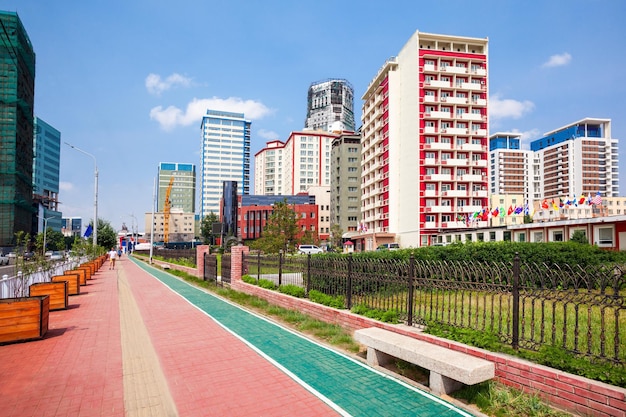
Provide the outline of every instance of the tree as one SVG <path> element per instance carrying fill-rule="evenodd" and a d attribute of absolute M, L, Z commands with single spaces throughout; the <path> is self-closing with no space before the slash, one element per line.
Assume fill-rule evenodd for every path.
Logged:
<path fill-rule="evenodd" d="M 36 245 L 38 248 L 42 248 L 43 252 L 48 251 L 60 251 L 65 250 L 65 239 L 62 233 L 49 228 L 45 231 L 46 248 L 43 248 L 44 233 L 38 233 L 36 237 Z"/>
<path fill-rule="evenodd" d="M 330 233 L 331 239 L 330 238 L 331 247 L 340 248 L 342 247 L 342 241 L 343 231 L 340 225 L 338 224 L 333 224 L 330 229 Z"/>
<path fill-rule="evenodd" d="M 270 253 L 276 253 L 280 250 L 287 251 L 289 245 L 295 244 L 298 232 L 297 220 L 298 216 L 294 209 L 288 204 L 286 198 L 281 202 L 276 202 L 272 213 L 269 217 L 263 231 L 263 235 L 254 243 L 253 248 L 263 250 Z"/>
<path fill-rule="evenodd" d="M 588 238 L 587 237 L 585 231 L 581 230 L 575 230 L 570 239 L 570 241 L 575 242 L 577 242 L 583 244 L 589 244 Z"/>
<path fill-rule="evenodd" d="M 215 245 L 215 238 L 219 236 L 213 232 L 213 223 L 219 223 L 219 219 L 217 215 L 211 211 L 208 215 L 203 217 L 201 224 L 201 228 L 200 233 L 204 244 L 208 244 Z"/>
<path fill-rule="evenodd" d="M 117 238 L 117 234 L 111 225 L 110 222 L 99 218 L 97 224 L 97 244 L 102 247 L 108 250 L 113 247 L 117 247 L 118 243 Z"/>

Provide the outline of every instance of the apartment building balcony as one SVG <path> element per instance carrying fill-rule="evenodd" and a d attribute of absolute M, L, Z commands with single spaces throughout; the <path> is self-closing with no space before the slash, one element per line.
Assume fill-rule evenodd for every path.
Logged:
<path fill-rule="evenodd" d="M 425 81 L 423 85 L 428 86 L 436 88 L 449 88 L 453 87 L 451 81 L 429 80 L 431 81 Z"/>
<path fill-rule="evenodd" d="M 463 213 L 467 214 L 471 213 L 472 214 L 477 212 L 483 210 L 483 207 L 479 205 L 468 205 L 459 207 L 457 211 L 461 211 Z"/>
<path fill-rule="evenodd" d="M 446 159 L 441 161 L 441 165 L 452 166 L 468 166 L 468 160 L 466 159 L 457 159 L 449 158 L 451 159 Z"/>
<path fill-rule="evenodd" d="M 459 181 L 468 182 L 481 182 L 484 180 L 483 176 L 479 175 L 474 175 L 469 174 L 465 175 L 457 176 L 457 180 Z"/>
<path fill-rule="evenodd" d="M 471 73 L 477 75 L 482 76 L 486 76 L 487 74 L 487 70 L 483 68 L 479 68 L 471 70 Z"/>
<path fill-rule="evenodd" d="M 450 190 L 448 191 L 443 191 L 442 194 L 443 197 L 468 197 L 468 191 L 466 190 Z"/>
<path fill-rule="evenodd" d="M 422 69 L 426 72 L 436 72 L 437 70 L 434 64 L 425 64 Z"/>
<path fill-rule="evenodd" d="M 449 128 L 451 127 L 447 128 L 441 129 L 441 133 L 456 135 L 464 135 L 468 134 L 468 129 L 464 128 Z"/>
<path fill-rule="evenodd" d="M 477 167 L 487 167 L 488 165 L 488 160 L 484 160 L 480 159 L 482 160 L 472 160 L 470 164 L 470 166 Z"/>
<path fill-rule="evenodd" d="M 485 99 L 476 99 L 471 101 L 472 104 L 478 106 L 486 106 L 487 104 L 487 100 Z"/>
<path fill-rule="evenodd" d="M 441 101 L 450 104 L 467 104 L 468 99 L 464 97 L 441 97 Z"/>
<path fill-rule="evenodd" d="M 423 149 L 442 150 L 450 150 L 451 148 L 451 144 L 449 143 L 444 143 L 434 142 L 432 143 L 424 144 Z"/>
<path fill-rule="evenodd" d="M 461 114 L 461 120 L 480 121 L 486 121 L 486 117 L 481 114 L 471 113 L 465 113 Z"/>
<path fill-rule="evenodd" d="M 442 222 L 439 228 L 444 229 L 455 229 L 459 228 L 466 227 L 466 223 L 463 221 L 450 221 L 448 222 Z"/>
<path fill-rule="evenodd" d="M 428 118 L 441 119 L 451 119 L 453 118 L 451 113 L 450 112 L 438 111 L 433 111 L 425 113 L 424 112 L 424 117 Z"/>
<path fill-rule="evenodd" d="M 488 191 L 486 190 L 475 190 L 477 191 L 472 191 L 471 194 L 472 197 L 488 197 Z"/>
<path fill-rule="evenodd" d="M 469 72 L 468 71 L 467 67 L 447 66 L 441 68 L 441 71 L 446 73 L 457 74 L 466 74 Z"/>
<path fill-rule="evenodd" d="M 438 101 L 436 96 L 432 95 L 425 95 L 423 99 L 423 102 L 430 103 L 435 103 Z"/>
<path fill-rule="evenodd" d="M 451 181 L 452 179 L 452 175 L 450 174 L 434 174 L 430 175 L 424 175 L 423 178 L 424 181 Z"/>
<path fill-rule="evenodd" d="M 380 199 L 375 202 L 375 206 L 376 208 L 385 207 L 389 205 L 389 200 L 387 199 Z"/>
<path fill-rule="evenodd" d="M 470 83 L 460 83 L 460 89 L 468 90 L 473 91 L 478 91 L 482 90 L 485 86 L 486 85 L 478 83 L 474 83 L 468 82 Z"/>
<path fill-rule="evenodd" d="M 423 196 L 426 197 L 436 197 L 438 196 L 438 192 L 435 190 L 426 190 L 423 192 Z"/>
<path fill-rule="evenodd" d="M 465 151 L 482 151 L 486 152 L 487 150 L 487 146 L 484 146 L 480 144 L 473 144 L 467 143 L 456 148 Z"/>
<path fill-rule="evenodd" d="M 471 135 L 484 136 L 488 135 L 487 134 L 487 130 L 485 129 L 476 129 L 471 131 Z"/>
<path fill-rule="evenodd" d="M 423 227 L 427 229 L 434 229 L 439 228 L 437 222 L 425 222 Z"/>
<path fill-rule="evenodd" d="M 423 165 L 439 165 L 438 160 L 435 158 L 425 158 L 423 162 Z"/>
<path fill-rule="evenodd" d="M 424 213 L 449 213 L 452 211 L 452 207 L 448 205 L 449 206 L 438 205 L 434 205 L 432 206 L 428 206 L 424 207 Z"/>
<path fill-rule="evenodd" d="M 424 129 L 424 133 L 430 134 L 434 134 L 437 133 L 436 127 L 432 126 L 425 126 Z"/>

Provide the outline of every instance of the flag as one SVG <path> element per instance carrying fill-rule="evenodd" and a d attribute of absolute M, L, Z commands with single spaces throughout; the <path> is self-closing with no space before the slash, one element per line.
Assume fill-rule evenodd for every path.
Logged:
<path fill-rule="evenodd" d="M 521 206 L 517 206 L 514 211 L 514 214 L 518 215 L 522 213 L 523 209 L 523 207 Z"/>
<path fill-rule="evenodd" d="M 500 217 L 505 217 L 506 212 L 503 206 L 500 206 L 500 211 L 499 209 L 500 215 Z"/>
<path fill-rule="evenodd" d="M 491 213 L 492 217 L 497 217 L 499 214 L 499 209 L 497 206 Z"/>
<path fill-rule="evenodd" d="M 530 213 L 528 202 L 529 201 L 526 201 L 524 209 L 524 215 L 528 216 Z"/>
<path fill-rule="evenodd" d="M 86 238 L 90 237 L 93 231 L 92 225 L 90 224 L 89 224 L 84 233 L 84 237 Z"/>
<path fill-rule="evenodd" d="M 592 198 L 590 193 L 588 193 L 587 202 L 588 205 L 591 205 L 592 203 Z"/>
<path fill-rule="evenodd" d="M 564 207 L 564 203 L 562 199 L 560 197 L 559 199 L 559 208 L 563 209 L 562 208 Z"/>
<path fill-rule="evenodd" d="M 583 204 L 585 203 L 585 199 L 584 195 L 581 194 L 581 196 L 578 201 L 579 204 Z"/>
<path fill-rule="evenodd" d="M 602 200 L 601 193 L 598 191 L 596 195 L 591 199 L 591 204 L 601 205 L 602 204 Z"/>
<path fill-rule="evenodd" d="M 544 199 L 541 204 L 541 208 L 544 209 L 548 209 L 549 207 L 549 206 L 546 200 Z"/>
<path fill-rule="evenodd" d="M 559 209 L 558 205 L 555 203 L 554 199 L 552 199 L 551 204 L 552 204 L 552 208 L 556 211 L 560 210 Z"/>
<path fill-rule="evenodd" d="M 511 205 L 508 210 L 507 213 L 507 215 L 511 215 L 514 211 L 514 208 L 511 206 L 513 205 Z"/>

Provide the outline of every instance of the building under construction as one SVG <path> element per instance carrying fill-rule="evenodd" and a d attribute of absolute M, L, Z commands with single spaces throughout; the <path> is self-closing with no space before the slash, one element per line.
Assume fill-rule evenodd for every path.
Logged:
<path fill-rule="evenodd" d="M 0 246 L 11 246 L 15 244 L 15 232 L 22 231 L 31 234 L 34 209 L 32 196 L 33 192 L 32 179 L 33 164 L 34 104 L 35 52 L 21 21 L 16 13 L 0 11 Z"/>

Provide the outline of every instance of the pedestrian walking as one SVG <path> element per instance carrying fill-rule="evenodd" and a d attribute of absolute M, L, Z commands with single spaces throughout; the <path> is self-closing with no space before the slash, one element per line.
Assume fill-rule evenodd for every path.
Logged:
<path fill-rule="evenodd" d="M 109 269 L 115 269 L 115 262 L 117 255 L 117 251 L 113 247 L 109 253 Z"/>

